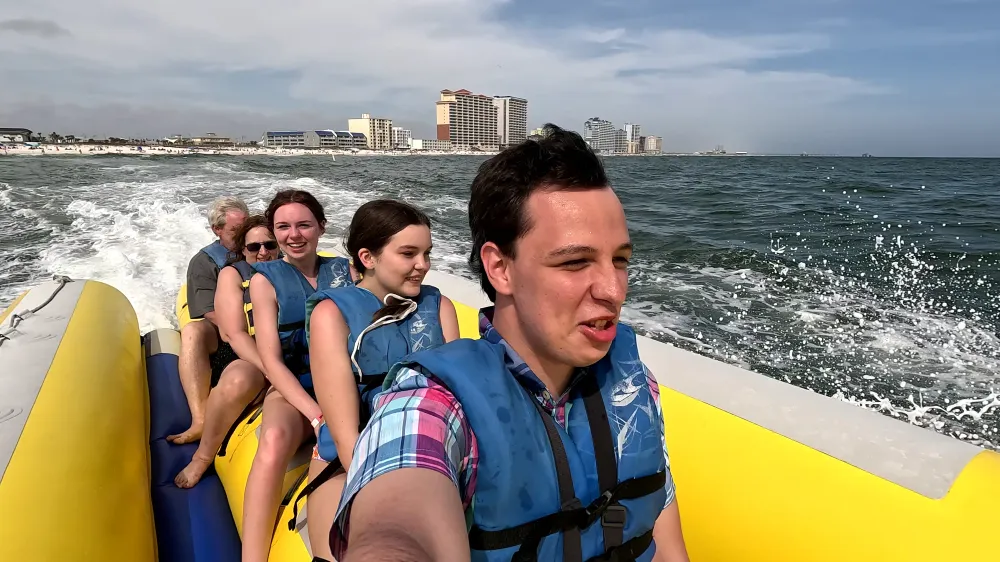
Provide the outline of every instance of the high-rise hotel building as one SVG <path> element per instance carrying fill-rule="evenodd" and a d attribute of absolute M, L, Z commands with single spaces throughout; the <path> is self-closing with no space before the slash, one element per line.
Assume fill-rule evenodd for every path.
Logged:
<path fill-rule="evenodd" d="M 497 96 L 493 98 L 493 103 L 497 110 L 497 128 L 498 142 L 501 148 L 519 144 L 527 139 L 527 99 L 510 96 Z"/>
<path fill-rule="evenodd" d="M 455 149 L 475 147 L 486 149 L 496 149 L 498 145 L 497 125 L 498 123 L 497 110 L 492 97 L 473 93 L 464 89 L 455 91 L 443 89 L 440 93 L 440 100 L 436 102 L 437 140 L 449 140 Z"/>

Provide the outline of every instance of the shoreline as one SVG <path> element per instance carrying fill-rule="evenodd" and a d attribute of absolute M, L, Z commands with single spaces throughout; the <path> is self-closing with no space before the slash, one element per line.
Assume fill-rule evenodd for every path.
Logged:
<path fill-rule="evenodd" d="M 285 157 L 306 156 L 330 157 L 343 156 L 446 156 L 450 155 L 471 156 L 493 156 L 498 152 L 466 151 L 392 151 L 352 150 L 321 148 L 286 148 L 252 147 L 202 148 L 159 146 L 74 144 L 70 145 L 50 144 L 42 144 L 36 147 L 30 147 L 23 145 L 5 145 L 0 151 L 0 156 L 102 156 L 106 155 L 147 157 L 164 156 L 271 156 Z"/>

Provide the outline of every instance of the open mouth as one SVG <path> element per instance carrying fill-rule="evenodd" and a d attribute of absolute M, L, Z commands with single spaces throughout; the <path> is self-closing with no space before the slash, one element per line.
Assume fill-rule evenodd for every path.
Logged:
<path fill-rule="evenodd" d="M 601 318 L 587 321 L 581 324 L 581 330 L 588 339 L 600 344 L 607 344 L 614 340 L 616 333 L 616 320 L 613 318 Z"/>

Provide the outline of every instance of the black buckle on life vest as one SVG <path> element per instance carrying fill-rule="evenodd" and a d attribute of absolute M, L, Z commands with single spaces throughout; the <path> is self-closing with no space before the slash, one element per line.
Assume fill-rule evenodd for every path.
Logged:
<path fill-rule="evenodd" d="M 624 506 L 618 504 L 607 506 L 601 518 L 601 523 L 603 528 L 623 528 L 626 523 L 626 516 L 627 512 Z"/>
<path fill-rule="evenodd" d="M 614 496 L 615 490 L 606 490 L 585 509 L 587 524 L 591 523 L 604 513 L 610 504 Z"/>

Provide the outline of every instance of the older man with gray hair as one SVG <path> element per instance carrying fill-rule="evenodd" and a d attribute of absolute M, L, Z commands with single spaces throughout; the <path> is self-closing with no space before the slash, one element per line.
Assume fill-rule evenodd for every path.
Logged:
<path fill-rule="evenodd" d="M 199 440 L 203 430 L 206 403 L 210 392 L 226 364 L 237 357 L 226 344 L 220 345 L 220 338 L 215 319 L 214 301 L 219 271 L 225 266 L 229 254 L 235 251 L 235 235 L 250 213 L 246 204 L 238 198 L 224 197 L 211 202 L 208 219 L 211 227 L 218 239 L 201 250 L 190 260 L 187 272 L 187 304 L 190 316 L 193 321 L 184 326 L 181 331 L 181 347 L 178 367 L 180 379 L 191 412 L 192 426 L 182 433 L 169 436 L 168 440 L 176 444 L 188 443 Z"/>

